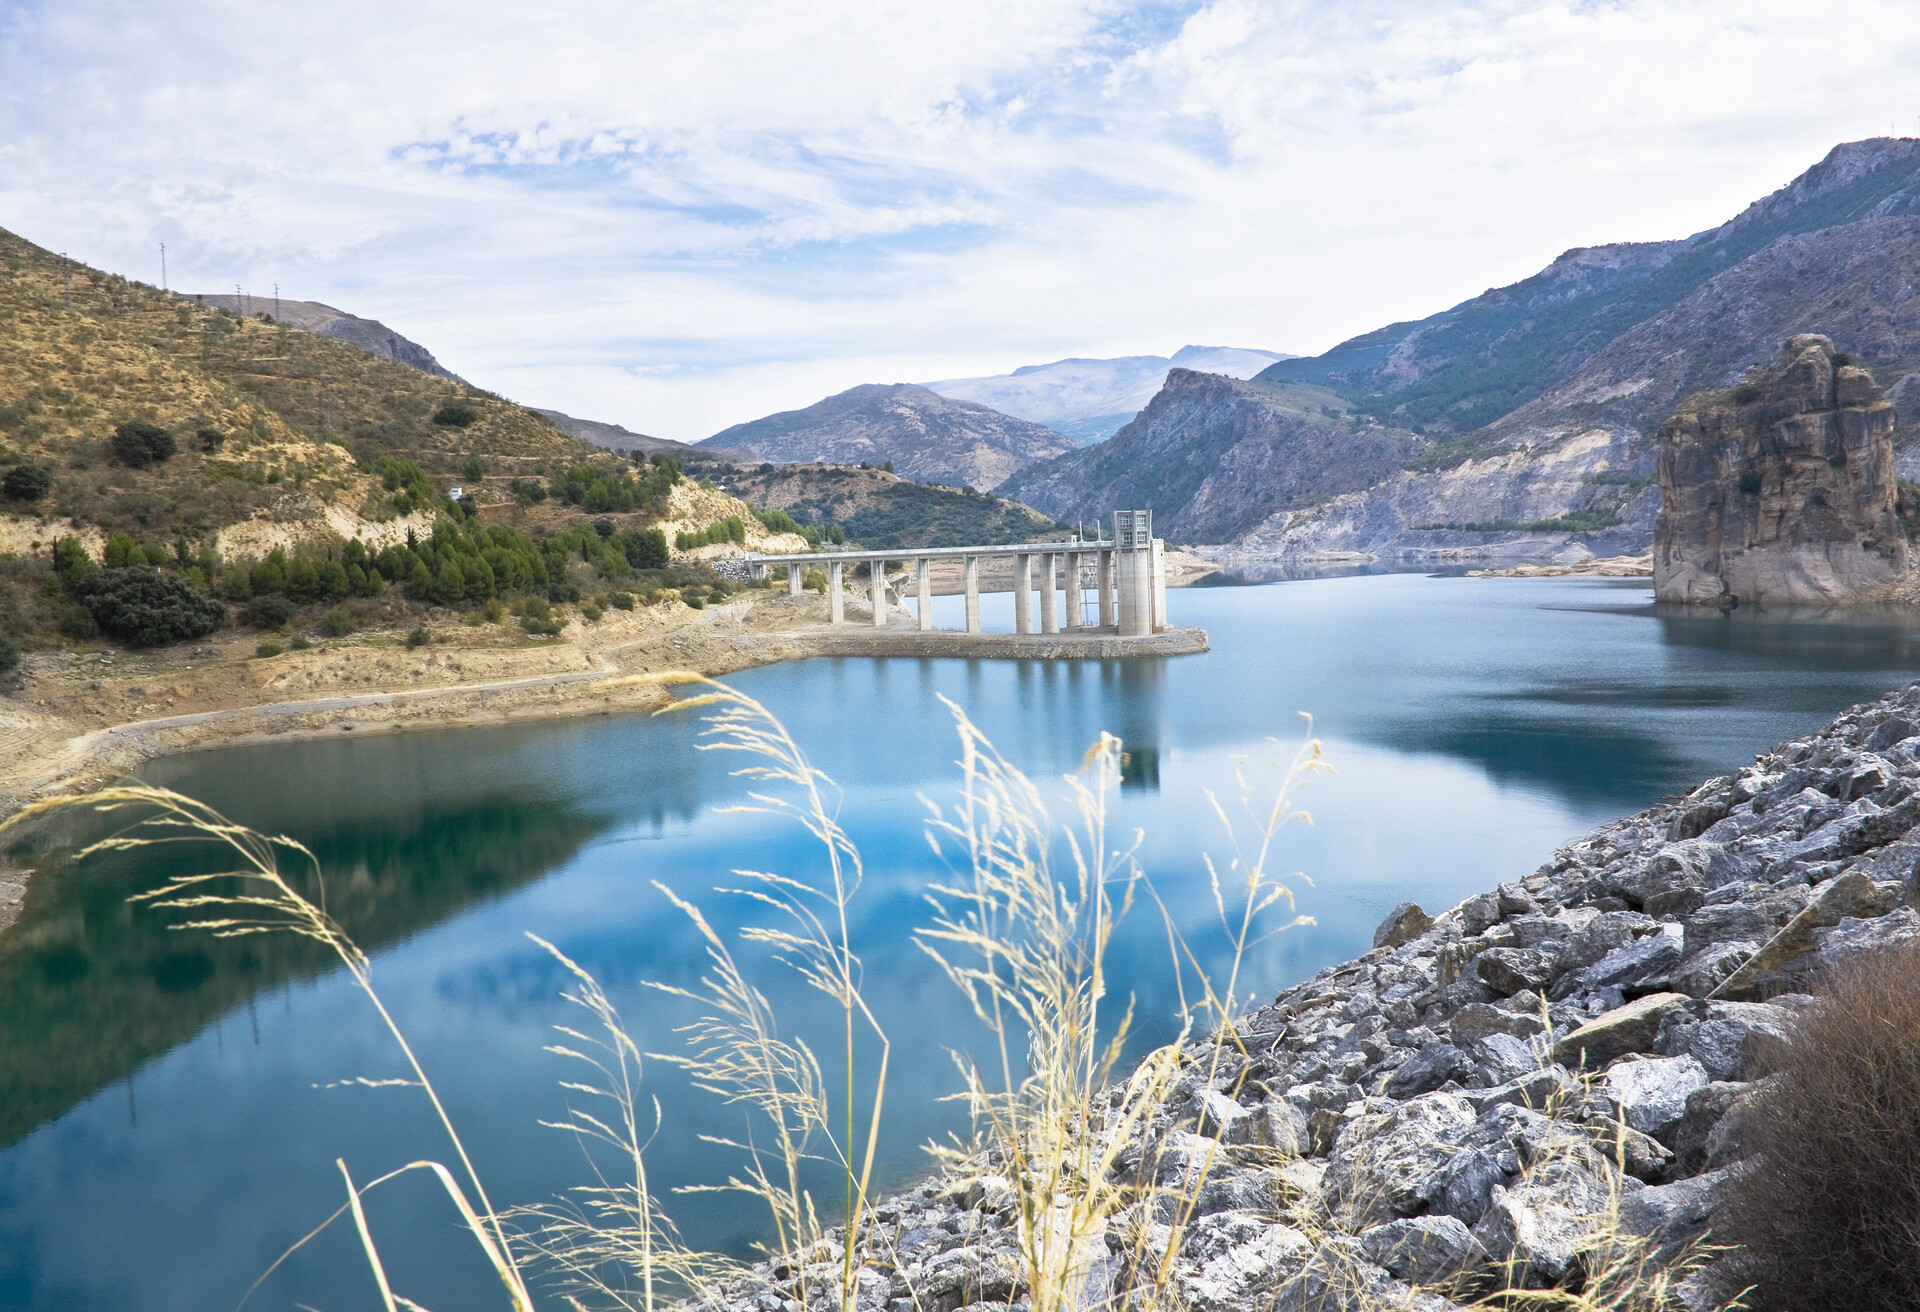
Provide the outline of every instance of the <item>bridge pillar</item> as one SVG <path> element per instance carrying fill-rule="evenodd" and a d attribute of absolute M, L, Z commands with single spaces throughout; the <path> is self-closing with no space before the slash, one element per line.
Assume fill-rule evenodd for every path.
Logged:
<path fill-rule="evenodd" d="M 1118 584 L 1118 631 L 1121 636 L 1146 636 L 1154 631 L 1152 610 L 1153 596 L 1150 546 L 1116 552 L 1115 570 Z"/>
<path fill-rule="evenodd" d="M 964 560 L 965 594 L 965 628 L 968 633 L 981 633 L 979 594 L 979 557 L 967 556 Z"/>
<path fill-rule="evenodd" d="M 931 608 L 932 596 L 930 572 L 931 562 L 927 557 L 921 557 L 915 561 L 917 593 L 917 626 L 920 631 L 930 631 L 934 628 Z"/>
<path fill-rule="evenodd" d="M 829 622 L 836 625 L 845 621 L 844 598 L 843 563 L 836 559 L 828 563 Z"/>
<path fill-rule="evenodd" d="M 803 567 L 797 564 L 788 564 L 787 569 L 789 595 L 795 597 L 801 596 L 803 591 Z"/>
<path fill-rule="evenodd" d="M 1080 573 L 1082 553 L 1076 551 L 1065 554 L 1064 584 L 1066 611 L 1063 627 L 1069 631 L 1079 630 L 1083 625 L 1083 607 L 1081 598 Z"/>
<path fill-rule="evenodd" d="M 1151 564 L 1153 611 L 1154 632 L 1163 632 L 1168 626 L 1166 599 L 1165 546 L 1164 540 L 1155 538 L 1152 542 Z"/>
<path fill-rule="evenodd" d="M 875 559 L 869 562 L 870 593 L 874 627 L 878 628 L 887 626 L 887 581 L 884 560 Z"/>
<path fill-rule="evenodd" d="M 1110 549 L 1103 549 L 1098 552 L 1098 623 L 1101 628 L 1114 628 L 1117 623 L 1114 592 L 1114 552 Z"/>
<path fill-rule="evenodd" d="M 1014 576 L 1015 628 L 1017 633 L 1024 634 L 1035 632 L 1032 612 L 1033 604 L 1032 554 L 1023 552 L 1016 555 Z"/>
<path fill-rule="evenodd" d="M 1045 553 L 1040 556 L 1042 567 L 1041 594 L 1041 632 L 1056 635 L 1060 629 L 1059 610 L 1059 598 L 1056 585 L 1057 553 Z"/>

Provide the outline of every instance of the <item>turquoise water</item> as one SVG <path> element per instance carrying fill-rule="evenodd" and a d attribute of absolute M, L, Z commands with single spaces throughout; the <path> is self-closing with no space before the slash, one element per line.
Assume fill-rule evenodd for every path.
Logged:
<path fill-rule="evenodd" d="M 1318 921 L 1265 944 L 1246 984 L 1258 996 L 1363 949 L 1381 912 L 1405 897 L 1435 909 L 1532 869 L 1591 825 L 1678 792 L 1909 678 L 1920 663 L 1920 631 L 1900 618 L 1662 615 L 1640 581 L 1462 579 L 1393 575 L 1174 592 L 1172 620 L 1210 630 L 1207 655 L 1120 664 L 816 660 L 742 673 L 732 681 L 773 708 L 844 790 L 841 813 L 870 871 L 854 923 L 872 997 L 895 1043 L 885 1166 L 891 1184 L 924 1169 L 919 1143 L 953 1129 L 949 1051 L 980 1041 L 962 1003 L 911 942 L 928 885 L 945 874 L 922 836 L 923 798 L 952 800 L 956 743 L 941 695 L 961 704 L 1018 767 L 1057 780 L 1102 729 L 1123 738 L 1132 764 L 1115 801 L 1116 834 L 1141 830 L 1140 859 L 1184 932 L 1217 965 L 1225 949 L 1210 925 L 1201 854 L 1226 850 L 1204 794 L 1231 795 L 1236 758 L 1270 759 L 1310 712 L 1335 771 L 1307 788 L 1315 825 L 1290 831 L 1280 864 L 1304 872 L 1299 909 Z M 693 750 L 697 723 L 637 715 L 232 749 L 156 762 L 144 775 L 314 848 L 329 873 L 329 903 L 374 955 L 376 981 L 447 1097 L 497 1201 L 537 1202 L 591 1178 L 577 1145 L 536 1122 L 562 1114 L 567 1064 L 541 1050 L 568 1015 L 558 968 L 524 936 L 536 932 L 597 973 L 648 1048 L 670 1048 L 686 1015 L 642 982 L 691 983 L 702 965 L 699 941 L 651 881 L 700 899 L 729 927 L 740 913 L 713 893 L 736 867 L 804 871 L 815 858 L 790 825 L 721 812 L 746 792 L 723 756 Z M 287 943 L 211 944 L 123 901 L 163 869 L 153 863 L 49 864 L 0 959 L 0 1308 L 231 1308 L 274 1259 L 341 1202 L 337 1157 L 362 1180 L 444 1148 L 414 1091 L 322 1086 L 402 1069 L 367 1004 L 329 964 Z M 421 1177 L 376 1194 L 370 1213 L 398 1288 L 439 1309 L 505 1306 L 449 1207 Z M 741 1120 L 655 1063 L 648 1075 L 668 1114 L 652 1156 L 657 1185 L 716 1181 L 733 1165 L 699 1135 L 740 1133 Z M 375 1293 L 350 1231 L 336 1226 L 293 1257 L 253 1294 L 248 1307 L 371 1308 Z M 1144 1039 L 1167 1034 L 1176 1002 L 1158 913 L 1136 912 L 1116 942 L 1114 978 L 1137 997 Z M 737 1252 L 762 1232 L 758 1213 L 723 1196 L 701 1195 L 674 1205 L 695 1238 Z M 768 965 L 759 976 L 801 1032 L 822 1033 L 826 1013 Z"/>

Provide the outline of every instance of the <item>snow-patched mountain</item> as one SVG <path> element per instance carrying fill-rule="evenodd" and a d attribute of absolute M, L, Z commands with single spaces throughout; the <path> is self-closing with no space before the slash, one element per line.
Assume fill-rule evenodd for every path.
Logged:
<path fill-rule="evenodd" d="M 1299 358 L 1288 354 L 1255 349 L 1187 345 L 1171 357 L 1148 355 L 1104 359 L 1072 358 L 1020 368 L 1009 374 L 944 380 L 923 384 L 930 390 L 948 397 L 972 401 L 1062 432 L 1081 447 L 1102 441 L 1130 421 L 1157 394 L 1171 369 L 1178 368 L 1245 379 L 1280 361 Z"/>

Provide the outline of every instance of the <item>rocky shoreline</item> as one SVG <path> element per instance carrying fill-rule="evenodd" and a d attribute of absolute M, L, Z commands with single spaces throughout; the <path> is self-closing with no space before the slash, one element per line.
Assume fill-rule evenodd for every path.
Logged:
<path fill-rule="evenodd" d="M 1169 1285 L 1181 1304 L 1208 1312 L 1260 1305 L 1286 1312 L 1394 1307 L 1443 1312 L 1471 1278 L 1546 1288 L 1576 1278 L 1597 1244 L 1633 1243 L 1655 1270 L 1710 1232 L 1718 1188 L 1742 1158 L 1769 1047 L 1786 1041 L 1819 973 L 1860 953 L 1919 938 L 1920 683 L 1844 713 L 1820 733 L 1785 744 L 1738 773 L 1592 831 L 1533 873 L 1432 917 L 1408 903 L 1389 914 L 1367 955 L 1322 971 L 1236 1023 L 1237 1043 L 1207 1079 L 1209 1043 L 1192 1047 L 1189 1071 L 1127 1156 L 1140 1187 L 1172 1187 L 1193 1201 Z M 1009 1191 L 988 1179 L 935 1179 L 874 1209 L 861 1230 L 868 1252 L 859 1305 L 894 1312 L 1015 1312 L 1028 1305 Z M 791 1312 L 795 1278 L 837 1289 L 840 1249 L 828 1240 L 817 1251 L 758 1269 L 716 1291 L 724 1306 Z M 1142 1298 L 1113 1229 L 1106 1256 L 1089 1265 L 1076 1306 L 1127 1308 Z M 1695 1312 L 1715 1306 L 1707 1275 L 1674 1272 L 1680 1304 Z"/>

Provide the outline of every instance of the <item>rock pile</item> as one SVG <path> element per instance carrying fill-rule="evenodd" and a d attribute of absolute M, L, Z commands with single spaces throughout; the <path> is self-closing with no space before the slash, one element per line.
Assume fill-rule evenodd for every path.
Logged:
<path fill-rule="evenodd" d="M 1303 982 L 1236 1024 L 1240 1042 L 1208 1079 L 1204 1044 L 1127 1159 L 1138 1183 L 1177 1186 L 1193 1202 L 1170 1281 L 1178 1300 L 1203 1312 L 1258 1305 L 1288 1312 L 1392 1306 L 1440 1311 L 1455 1304 L 1422 1288 L 1481 1271 L 1483 1280 L 1549 1287 L 1593 1263 L 1596 1238 L 1639 1239 L 1657 1265 L 1710 1229 L 1717 1187 L 1741 1159 L 1767 1047 L 1788 1041 L 1814 975 L 1855 954 L 1920 938 L 1914 874 L 1920 851 L 1920 683 L 1670 802 L 1599 828 L 1534 873 L 1431 918 L 1414 905 L 1398 906 L 1377 929 L 1373 951 Z M 990 1179 L 931 1182 L 874 1210 L 862 1229 L 872 1245 L 859 1302 L 880 1312 L 1006 1312 L 1026 1301 L 1010 1190 Z M 1086 1270 L 1079 1305 L 1127 1307 L 1142 1280 L 1116 1227 L 1106 1256 Z M 791 1310 L 792 1268 L 767 1266 L 723 1291 L 730 1306 Z M 1690 1309 L 1713 1305 L 1699 1273 L 1680 1285 Z M 836 1287 L 838 1251 L 801 1258 L 819 1264 L 822 1288 Z M 1176 1203 L 1166 1199 L 1135 1225 L 1172 1222 Z"/>
<path fill-rule="evenodd" d="M 1655 526 L 1654 577 L 1659 600 L 1730 606 L 1745 603 L 1838 603 L 1884 601 L 1908 565 L 1908 543 L 1898 516 L 1893 446 L 1894 410 L 1867 370 L 1836 354 L 1828 337 L 1803 333 L 1788 339 L 1776 365 L 1728 391 L 1698 394 L 1683 401 L 1661 430 L 1658 463 L 1661 509 Z"/>

